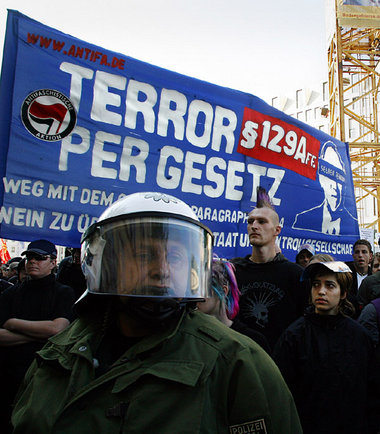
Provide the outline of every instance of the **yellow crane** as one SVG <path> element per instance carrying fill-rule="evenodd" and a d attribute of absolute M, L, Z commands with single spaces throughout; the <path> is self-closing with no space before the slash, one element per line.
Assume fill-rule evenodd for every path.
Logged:
<path fill-rule="evenodd" d="M 380 231 L 380 166 L 379 97 L 380 75 L 379 65 L 380 57 L 380 5 L 368 6 L 368 2 L 362 2 L 363 5 L 350 5 L 348 0 L 333 0 L 334 10 L 333 24 L 330 29 L 330 39 L 328 49 L 329 100 L 330 134 L 340 140 L 349 144 L 359 221 L 362 227 L 372 228 Z M 373 221 L 365 224 L 360 221 L 360 212 L 364 206 L 364 201 L 369 198 L 374 201 L 374 209 L 378 212 Z"/>

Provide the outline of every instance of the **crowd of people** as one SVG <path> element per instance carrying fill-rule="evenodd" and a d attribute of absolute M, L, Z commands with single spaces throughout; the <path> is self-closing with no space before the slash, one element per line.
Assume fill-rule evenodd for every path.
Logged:
<path fill-rule="evenodd" d="M 82 237 L 82 264 L 79 249 L 70 249 L 70 255 L 58 264 L 56 245 L 46 240 L 33 240 L 21 256 L 2 266 L 0 288 L 0 373 L 6 393 L 1 393 L 0 424 L 3 433 L 89 432 L 232 433 L 379 434 L 380 427 L 380 254 L 373 254 L 371 244 L 365 240 L 355 241 L 351 262 L 341 262 L 329 255 L 316 254 L 313 244 L 302 244 L 293 263 L 279 251 L 276 241 L 281 229 L 279 216 L 267 197 L 262 196 L 248 213 L 247 228 L 251 250 L 245 257 L 222 259 L 212 253 L 212 235 L 185 203 L 174 197 L 159 193 L 135 193 L 111 205 Z"/>

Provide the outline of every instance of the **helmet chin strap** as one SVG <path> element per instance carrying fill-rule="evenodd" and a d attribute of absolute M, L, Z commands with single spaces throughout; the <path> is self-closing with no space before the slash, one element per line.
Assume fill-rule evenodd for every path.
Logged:
<path fill-rule="evenodd" d="M 117 311 L 123 312 L 139 322 L 156 327 L 165 327 L 174 320 L 179 318 L 187 303 L 178 301 L 178 300 L 170 298 L 149 298 L 141 297 L 135 298 L 129 297 L 124 304 L 118 297 L 116 304 Z"/>

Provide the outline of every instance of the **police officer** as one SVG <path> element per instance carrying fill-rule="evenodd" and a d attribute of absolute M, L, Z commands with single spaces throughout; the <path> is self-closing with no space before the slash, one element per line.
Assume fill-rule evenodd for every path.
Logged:
<path fill-rule="evenodd" d="M 121 199 L 108 208 L 83 236 L 81 257 L 88 288 L 77 304 L 78 319 L 60 335 L 53 337 L 40 352 L 27 374 L 17 400 L 12 419 L 16 433 L 116 433 L 120 432 L 137 433 L 237 433 L 241 432 L 298 434 L 302 432 L 292 397 L 276 366 L 263 350 L 251 340 L 226 327 L 215 319 L 196 310 L 196 302 L 209 296 L 212 240 L 211 231 L 200 223 L 191 209 L 180 200 L 162 193 L 135 193 Z"/>

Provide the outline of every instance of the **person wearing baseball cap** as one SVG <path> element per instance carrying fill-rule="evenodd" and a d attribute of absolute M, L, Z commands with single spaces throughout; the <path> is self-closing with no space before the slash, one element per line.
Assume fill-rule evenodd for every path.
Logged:
<path fill-rule="evenodd" d="M 311 258 L 315 253 L 315 249 L 313 245 L 306 243 L 304 244 L 303 244 L 299 247 L 298 252 L 296 256 L 296 263 L 300 265 L 304 269 L 308 264 Z"/>
<path fill-rule="evenodd" d="M 23 253 L 22 251 L 22 256 L 27 254 L 34 253 L 41 255 L 50 255 L 50 256 L 55 258 L 57 257 L 57 253 L 56 246 L 48 240 L 41 239 L 39 240 L 33 241 L 29 244 L 27 249 Z"/>
<path fill-rule="evenodd" d="M 0 381 L 3 386 L 3 393 L 0 393 L 0 425 L 3 433 L 12 432 L 10 421 L 13 400 L 24 375 L 35 356 L 35 352 L 41 349 L 50 337 L 65 329 L 74 318 L 72 308 L 75 301 L 74 290 L 56 281 L 53 271 L 56 265 L 57 250 L 54 244 L 47 240 L 33 240 L 21 255 L 26 257 L 25 268 L 29 279 L 10 287 L 0 294 Z"/>

